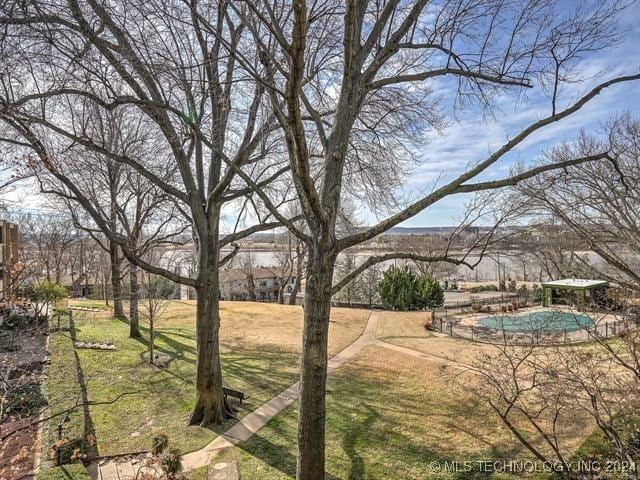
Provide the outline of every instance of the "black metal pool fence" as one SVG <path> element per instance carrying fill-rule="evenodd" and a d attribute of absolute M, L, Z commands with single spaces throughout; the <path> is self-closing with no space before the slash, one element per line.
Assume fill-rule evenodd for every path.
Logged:
<path fill-rule="evenodd" d="M 533 305 L 541 303 L 541 294 L 536 295 L 532 293 L 519 293 L 515 292 L 511 293 L 505 292 L 499 295 L 488 297 L 482 297 L 471 295 L 471 298 L 465 300 L 445 302 L 444 306 L 436 310 L 446 312 L 449 310 L 456 310 L 471 309 L 475 306 L 481 307 L 490 306 L 496 306 L 509 305 L 516 303 L 519 305 Z"/>
<path fill-rule="evenodd" d="M 471 298 L 459 301 L 446 301 L 444 305 L 435 310 L 447 313 L 451 310 L 462 310 L 471 309 L 473 305 L 486 306 L 503 305 L 507 305 L 514 302 L 532 304 L 540 303 L 542 297 L 538 294 L 537 296 L 531 293 L 505 292 L 499 295 L 481 298 L 472 294 Z M 384 306 L 380 303 L 354 302 L 349 302 L 338 300 L 332 300 L 332 307 L 356 308 L 380 310 L 385 310 Z M 299 297 L 297 304 L 302 303 L 302 297 Z"/>
<path fill-rule="evenodd" d="M 591 313 L 595 317 L 601 316 L 600 321 L 596 318 L 592 326 L 582 326 L 575 330 L 568 329 L 554 330 L 537 329 L 529 331 L 518 331 L 487 327 L 480 325 L 462 325 L 459 318 L 437 316 L 433 324 L 433 329 L 449 336 L 478 342 L 523 345 L 539 344 L 550 345 L 577 343 L 591 341 L 597 338 L 608 338 L 627 334 L 631 331 L 640 328 L 640 314 L 608 315 L 615 319 L 605 318 L 600 314 Z M 503 313 L 494 313 L 497 320 Z"/>

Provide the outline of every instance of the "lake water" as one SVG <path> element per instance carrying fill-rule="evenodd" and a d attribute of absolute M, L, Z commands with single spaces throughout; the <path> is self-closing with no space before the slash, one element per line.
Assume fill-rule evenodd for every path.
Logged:
<path fill-rule="evenodd" d="M 523 262 L 521 257 L 509 255 L 510 256 L 493 254 L 489 256 L 485 256 L 473 270 L 465 266 L 457 266 L 453 277 L 459 280 L 483 282 L 484 281 L 498 281 L 498 269 L 501 278 L 512 279 L 520 282 L 525 280 L 536 282 L 551 280 L 541 270 L 540 266 L 530 261 Z M 278 261 L 274 251 L 247 251 L 243 253 L 245 258 L 249 258 L 253 266 L 278 266 Z M 381 264 L 385 269 L 391 266 L 402 266 L 413 262 L 406 260 L 391 260 Z M 365 260 L 371 255 L 379 254 L 382 252 L 371 252 L 364 251 L 355 253 L 357 263 Z M 591 262 L 598 263 L 602 260 L 592 252 L 585 253 Z M 469 256 L 468 263 L 472 264 L 477 261 L 478 256 Z"/>

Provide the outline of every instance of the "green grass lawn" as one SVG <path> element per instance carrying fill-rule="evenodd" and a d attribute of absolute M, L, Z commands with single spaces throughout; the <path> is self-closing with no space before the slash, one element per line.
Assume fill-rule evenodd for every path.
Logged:
<path fill-rule="evenodd" d="M 326 451 L 328 479 L 407 479 L 510 478 L 505 474 L 470 472 L 447 473 L 432 468 L 431 463 L 525 459 L 530 456 L 492 414 L 472 399 L 447 371 L 432 363 L 373 345 L 335 372 L 328 381 Z M 128 324 L 101 314 L 76 313 L 73 331 L 55 333 L 49 338 L 52 362 L 45 390 L 56 410 L 87 399 L 96 402 L 111 401 L 124 394 L 118 401 L 75 411 L 70 422 L 64 425 L 65 436 L 96 439 L 87 449 L 93 454 L 106 455 L 148 450 L 153 433 L 168 433 L 171 445 L 184 453 L 202 447 L 233 422 L 214 429 L 185 426 L 194 401 L 195 337 L 193 324 L 194 304 L 176 301 L 160 326 L 157 344 L 160 351 L 174 358 L 167 370 L 149 366 L 145 359 L 147 343 L 128 338 Z M 249 397 L 239 412 L 240 418 L 297 380 L 301 319 L 300 307 L 231 302 L 223 304 L 221 338 L 225 384 L 244 391 Z M 297 404 L 293 404 L 230 454 L 236 457 L 242 478 L 255 480 L 295 478 Z M 330 333 L 330 350 L 333 355 L 359 336 L 368 316 L 368 311 L 333 309 Z M 73 350 L 72 337 L 82 340 L 114 340 L 118 351 Z M 412 341 L 419 341 L 411 330 L 421 327 L 413 317 L 403 333 Z M 58 418 L 48 423 L 47 441 L 55 440 Z M 577 423 L 572 434 L 578 446 L 587 431 Z M 384 323 L 378 334 L 392 335 L 391 326 Z M 203 477 L 205 469 L 193 472 L 193 478 Z M 421 341 L 436 342 L 439 338 L 428 336 Z"/>
<path fill-rule="evenodd" d="M 229 427 L 232 422 L 217 428 L 186 427 L 186 423 L 195 400 L 195 307 L 193 303 L 175 302 L 159 326 L 156 342 L 157 350 L 174 358 L 167 369 L 151 367 L 146 360 L 147 342 L 128 339 L 128 324 L 101 314 L 74 313 L 74 328 L 69 332 L 51 333 L 49 346 L 52 360 L 45 388 L 53 413 L 84 401 L 112 403 L 76 409 L 64 427 L 64 437 L 90 438 L 86 448 L 92 454 L 109 455 L 148 450 L 153 433 L 163 432 L 169 435 L 171 445 L 184 453 L 200 448 L 215 438 L 217 432 Z M 248 398 L 239 409 L 238 416 L 242 417 L 297 380 L 301 316 L 299 307 L 231 302 L 223 306 L 221 334 L 223 370 L 226 385 L 245 392 Z M 343 348 L 360 334 L 368 316 L 367 310 L 336 311 L 333 332 L 332 349 L 336 351 Z M 117 347 L 116 351 L 73 349 L 72 339 L 98 341 L 112 340 Z M 49 422 L 46 429 L 45 444 L 51 445 L 57 436 L 59 417 Z"/>
<path fill-rule="evenodd" d="M 530 456 L 501 424 L 450 381 L 451 376 L 436 365 L 378 347 L 367 347 L 363 353 L 331 375 L 328 383 L 326 457 L 327 479 L 405 479 L 510 478 L 505 474 L 470 472 L 447 473 L 431 468 L 431 462 L 452 462 L 526 459 Z M 276 417 L 248 441 L 239 445 L 238 461 L 241 477 L 256 480 L 281 480 L 295 478 L 297 403 Z"/>
<path fill-rule="evenodd" d="M 36 476 L 36 480 L 90 480 L 90 477 L 82 464 L 71 464 L 65 466 L 41 469 L 38 472 Z"/>

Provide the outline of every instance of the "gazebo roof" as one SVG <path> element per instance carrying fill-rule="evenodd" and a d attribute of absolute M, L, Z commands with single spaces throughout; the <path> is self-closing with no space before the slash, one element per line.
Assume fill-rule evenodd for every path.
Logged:
<path fill-rule="evenodd" d="M 565 288 L 588 289 L 601 286 L 607 286 L 608 282 L 603 280 L 593 279 L 581 279 L 572 278 L 568 279 L 556 280 L 542 283 L 542 287 Z"/>

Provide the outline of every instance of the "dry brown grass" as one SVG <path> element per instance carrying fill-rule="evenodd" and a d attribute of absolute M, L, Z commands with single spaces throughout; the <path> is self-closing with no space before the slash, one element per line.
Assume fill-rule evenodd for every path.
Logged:
<path fill-rule="evenodd" d="M 274 344 L 289 351 L 300 352 L 301 348 L 303 310 L 300 306 L 294 306 L 271 304 L 258 304 L 247 302 L 221 302 L 221 309 L 222 322 L 221 327 L 221 342 L 227 346 L 250 344 Z M 332 308 L 329 335 L 329 354 L 334 355 L 354 341 L 362 332 L 369 316 L 370 311 L 357 309 Z"/>
<path fill-rule="evenodd" d="M 301 348 L 303 309 L 299 306 L 280 305 L 271 303 L 239 302 L 228 302 L 224 301 L 220 304 L 221 310 L 221 322 L 220 339 L 222 344 L 230 348 L 238 347 L 245 349 L 258 345 L 262 346 L 275 345 L 283 350 L 299 353 Z M 370 312 L 366 310 L 358 309 L 332 308 L 329 338 L 329 354 L 333 355 L 346 347 L 362 333 Z M 195 301 L 174 301 L 170 307 L 163 325 L 170 326 L 187 326 L 195 321 Z"/>
<path fill-rule="evenodd" d="M 491 475 L 444 473 L 430 468 L 432 462 L 516 460 L 530 459 L 531 455 L 489 409 L 476 401 L 450 368 L 441 368 L 440 362 L 427 361 L 375 346 L 369 346 L 341 367 L 329 378 L 327 402 L 327 476 L 331 478 L 364 478 L 372 480 L 395 479 L 420 479 L 487 478 Z M 240 475 L 253 480 L 288 480 L 295 477 L 297 409 L 294 404 L 272 420 L 256 435 L 238 448 Z M 570 430 L 579 443 L 586 429 L 576 423 Z M 523 423 L 518 426 L 529 433 L 532 429 Z M 495 478 L 512 478 L 499 475 Z"/>
<path fill-rule="evenodd" d="M 221 323 L 220 338 L 222 345 L 231 348 L 249 349 L 255 346 L 265 347 L 273 344 L 286 351 L 299 353 L 301 348 L 302 324 L 303 309 L 299 306 L 282 305 L 271 303 L 243 302 L 222 301 L 220 305 L 221 315 Z M 345 348 L 361 334 L 367 322 L 370 312 L 362 309 L 332 308 L 329 338 L 329 354 L 333 355 Z M 195 320 L 196 304 L 195 300 L 185 301 L 173 301 L 159 322 L 159 328 L 175 327 L 182 328 L 195 328 Z M 73 300 L 71 305 L 80 305 L 88 303 L 87 301 Z M 98 315 L 108 316 L 107 312 Z"/>
<path fill-rule="evenodd" d="M 380 313 L 380 318 L 377 333 L 377 337 L 381 340 L 421 352 L 464 363 L 470 363 L 481 354 L 490 353 L 495 350 L 491 345 L 471 342 L 460 339 L 454 339 L 441 334 L 430 331 L 424 328 L 425 312 L 393 312 L 385 311 Z"/>
<path fill-rule="evenodd" d="M 379 314 L 379 323 L 377 331 L 377 337 L 383 340 L 389 341 L 395 338 L 425 338 L 432 337 L 433 333 L 424 328 L 424 323 L 427 317 L 426 312 L 404 312 L 382 311 Z"/>

